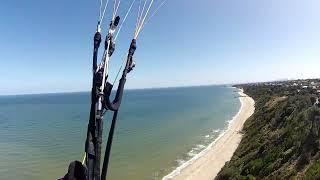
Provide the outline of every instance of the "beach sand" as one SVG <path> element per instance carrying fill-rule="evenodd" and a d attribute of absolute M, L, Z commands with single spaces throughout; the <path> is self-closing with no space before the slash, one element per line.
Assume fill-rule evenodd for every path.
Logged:
<path fill-rule="evenodd" d="M 237 148 L 240 142 L 242 137 L 242 133 L 239 133 L 242 129 L 244 122 L 253 114 L 254 110 L 254 100 L 250 97 L 243 93 L 242 89 L 239 93 L 240 95 L 241 107 L 238 113 L 230 123 L 228 129 L 219 137 L 203 151 L 197 156 L 188 161 L 185 165 L 178 168 L 174 171 L 168 175 L 163 178 L 164 180 L 168 179 L 181 180 L 213 180 L 227 161 L 229 161 Z"/>

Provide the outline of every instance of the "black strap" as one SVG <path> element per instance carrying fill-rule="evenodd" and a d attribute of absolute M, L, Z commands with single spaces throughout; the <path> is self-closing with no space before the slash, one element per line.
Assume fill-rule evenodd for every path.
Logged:
<path fill-rule="evenodd" d="M 117 111 L 119 108 L 121 104 L 122 99 L 126 80 L 127 73 L 128 73 L 132 70 L 133 66 L 133 60 L 132 60 L 134 53 L 136 49 L 136 41 L 137 40 L 133 39 L 130 45 L 129 52 L 127 58 L 126 65 L 123 71 L 121 79 L 119 80 L 119 84 L 117 90 L 116 95 L 113 101 L 111 103 L 110 97 L 112 86 L 110 83 L 107 83 L 106 86 L 107 87 L 106 89 L 104 103 L 107 108 L 108 109 L 112 111 Z"/>
<path fill-rule="evenodd" d="M 105 154 L 103 164 L 101 175 L 101 180 L 106 180 L 107 173 L 108 167 L 110 156 L 112 143 L 113 141 L 114 131 L 117 119 L 118 111 L 114 111 L 111 125 L 110 129 L 106 146 Z"/>
<path fill-rule="evenodd" d="M 86 163 L 85 163 L 88 169 L 88 179 L 94 179 L 96 167 L 96 162 L 97 158 L 96 155 L 98 155 L 96 149 L 98 148 L 96 147 L 97 141 L 96 117 L 97 111 L 96 107 L 97 97 L 97 93 L 96 78 L 97 78 L 95 74 L 97 67 L 97 57 L 98 51 L 101 41 L 101 34 L 97 31 L 94 36 L 94 42 L 93 59 L 93 63 L 92 67 L 93 73 L 92 87 L 91 94 L 91 103 L 89 121 L 88 125 L 87 136 L 85 145 L 86 159 Z"/>
<path fill-rule="evenodd" d="M 103 164 L 101 175 L 101 180 L 106 180 L 107 173 L 109 162 L 110 157 L 111 149 L 114 133 L 114 131 L 117 119 L 118 111 L 120 107 L 122 98 L 123 97 L 124 87 L 126 80 L 127 73 L 129 73 L 132 69 L 132 58 L 136 49 L 136 41 L 137 40 L 133 39 L 130 45 L 129 51 L 125 68 L 124 68 L 121 79 L 120 78 L 118 88 L 116 94 L 116 95 L 112 103 L 111 104 L 110 97 L 112 87 L 113 86 L 109 83 L 106 84 L 105 104 L 108 110 L 114 111 L 111 126 L 109 131 L 108 140 L 106 146 L 105 154 Z"/>

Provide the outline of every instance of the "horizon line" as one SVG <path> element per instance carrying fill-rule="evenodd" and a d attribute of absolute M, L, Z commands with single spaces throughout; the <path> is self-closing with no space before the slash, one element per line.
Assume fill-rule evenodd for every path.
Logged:
<path fill-rule="evenodd" d="M 133 88 L 125 88 L 125 90 L 144 90 L 161 89 L 179 88 L 197 87 L 214 86 L 231 86 L 239 83 L 225 83 L 223 84 L 212 84 L 194 85 L 188 85 L 176 86 L 158 87 L 151 87 Z M 38 95 L 51 94 L 55 94 L 72 93 L 81 93 L 90 92 L 90 88 L 89 90 L 70 91 L 66 91 L 48 92 L 30 93 L 12 94 L 0 94 L 0 98 L 2 96 L 15 96 L 32 95 Z M 111 90 L 114 91 L 115 91 L 115 89 Z"/>
<path fill-rule="evenodd" d="M 240 84 L 260 83 L 270 82 L 285 81 L 301 80 L 320 79 L 318 78 L 297 78 L 291 79 L 287 78 L 283 78 L 281 79 L 273 80 L 255 81 L 251 81 L 232 83 L 216 83 L 210 84 L 192 85 L 181 85 L 175 86 L 157 87 L 151 87 L 133 88 L 125 88 L 125 90 L 139 90 L 158 89 L 179 88 L 195 87 L 212 86 L 223 86 L 225 85 L 230 86 Z M 0 94 L 0 98 L 2 96 L 12 96 L 29 95 L 33 95 L 52 94 L 73 93 L 79 93 L 86 92 L 90 92 L 90 88 L 89 90 L 67 91 L 63 91 L 49 92 L 39 92 L 35 93 L 29 92 L 31 93 L 12 94 Z M 111 90 L 114 91 L 116 90 Z"/>

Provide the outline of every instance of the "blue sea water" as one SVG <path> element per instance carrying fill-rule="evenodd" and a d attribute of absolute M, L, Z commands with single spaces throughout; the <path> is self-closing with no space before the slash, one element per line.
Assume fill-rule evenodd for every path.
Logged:
<path fill-rule="evenodd" d="M 131 180 L 158 179 L 169 173 L 182 163 L 201 151 L 221 133 L 223 129 L 227 127 L 227 123 L 238 111 L 240 107 L 237 90 L 229 87 L 221 86 L 203 86 L 199 87 L 168 88 L 160 89 L 126 90 L 118 118 L 113 145 L 108 179 L 114 180 L 131 179 Z M 71 160 L 81 160 L 84 152 L 84 145 L 90 105 L 90 95 L 88 91 L 81 93 L 48 94 L 32 95 L 0 96 L 0 179 L 11 179 L 34 180 L 55 179 L 64 175 Z M 104 141 L 110 124 L 110 116 L 105 116 Z"/>

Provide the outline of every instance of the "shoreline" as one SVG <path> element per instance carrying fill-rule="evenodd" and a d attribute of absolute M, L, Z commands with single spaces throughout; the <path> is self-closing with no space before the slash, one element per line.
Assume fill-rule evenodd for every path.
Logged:
<path fill-rule="evenodd" d="M 238 92 L 241 105 L 237 113 L 228 123 L 227 129 L 222 132 L 219 136 L 202 151 L 195 156 L 178 167 L 170 173 L 162 178 L 166 180 L 172 179 L 177 180 L 183 179 L 194 180 L 210 180 L 214 179 L 226 162 L 230 160 L 234 152 L 237 148 L 242 138 L 242 134 L 238 132 L 242 130 L 243 125 L 248 118 L 253 114 L 254 110 L 254 100 L 250 97 L 243 93 L 242 89 Z"/>

